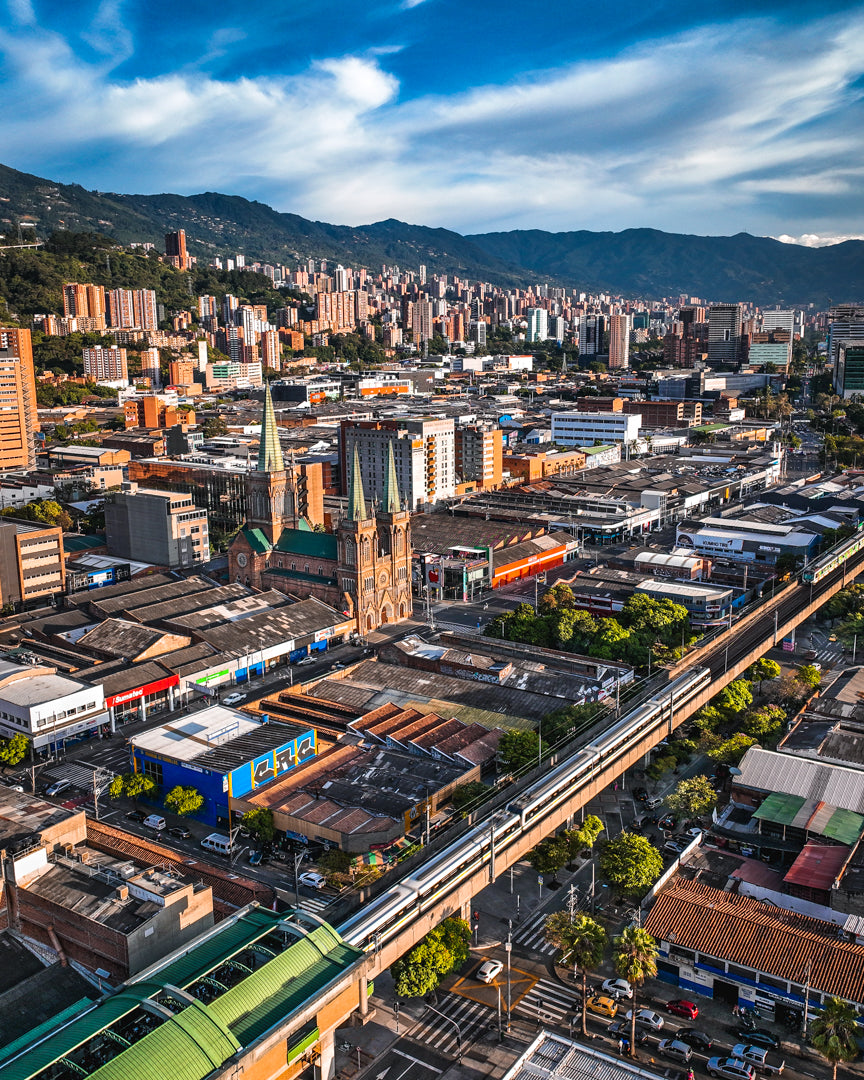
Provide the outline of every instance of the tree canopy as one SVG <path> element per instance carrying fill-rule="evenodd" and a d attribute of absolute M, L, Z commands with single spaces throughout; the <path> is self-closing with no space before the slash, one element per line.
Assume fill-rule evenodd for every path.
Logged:
<path fill-rule="evenodd" d="M 609 882 L 626 895 L 640 898 L 663 873 L 663 861 L 659 851 L 643 836 L 625 831 L 604 845 L 599 861 L 601 872 Z"/>
<path fill-rule="evenodd" d="M 539 759 L 539 735 L 533 731 L 517 731 L 513 730 L 504 732 L 498 744 L 498 753 L 502 767 L 507 771 L 517 771 L 527 765 L 536 764 Z"/>
<path fill-rule="evenodd" d="M 688 818 L 701 816 L 709 812 L 714 806 L 716 802 L 716 794 L 708 778 L 702 774 L 680 780 L 675 789 L 665 800 L 670 810 L 680 815 Z"/>
<path fill-rule="evenodd" d="M 30 742 L 28 737 L 22 733 L 16 733 L 7 739 L 0 739 L 0 764 L 11 766 L 17 765 L 29 754 Z"/>
<path fill-rule="evenodd" d="M 265 807 L 259 807 L 246 812 L 242 817 L 240 824 L 261 842 L 267 842 L 272 841 L 275 835 L 275 829 L 272 810 Z"/>
<path fill-rule="evenodd" d="M 423 996 L 437 988 L 443 978 L 452 971 L 462 966 L 469 955 L 471 932 L 468 922 L 452 916 L 429 932 L 420 943 L 392 965 L 390 970 L 394 980 L 396 994 L 401 997 Z"/>
<path fill-rule="evenodd" d="M 857 1023 L 857 1015 L 853 1006 L 835 997 L 827 1000 L 824 1004 L 821 1012 L 814 1020 L 811 1027 L 812 1045 L 832 1065 L 834 1080 L 836 1080 L 838 1063 L 855 1060 L 859 1051 L 856 1038 L 860 1030 Z"/>
<path fill-rule="evenodd" d="M 113 799 L 125 797 L 135 800 L 153 791 L 156 786 L 154 780 L 149 776 L 143 773 L 135 773 L 120 774 L 114 777 L 109 786 L 108 791 L 109 796 Z"/>
<path fill-rule="evenodd" d="M 195 787 L 177 785 L 166 794 L 164 801 L 165 809 L 180 816 L 185 816 L 196 813 L 203 806 L 204 797 Z"/>
<path fill-rule="evenodd" d="M 583 1036 L 587 1034 L 587 974 L 598 967 L 603 959 L 607 943 L 607 934 L 603 926 L 585 914 L 578 914 L 572 920 L 568 911 L 558 911 L 548 916 L 545 925 L 545 939 L 560 950 L 562 962 L 570 963 L 582 973 L 582 1010 L 581 1015 Z"/>

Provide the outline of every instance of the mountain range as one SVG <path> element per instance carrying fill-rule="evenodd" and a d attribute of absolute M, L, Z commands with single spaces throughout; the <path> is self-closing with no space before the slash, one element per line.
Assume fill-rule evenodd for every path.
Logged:
<path fill-rule="evenodd" d="M 763 305 L 812 305 L 819 308 L 864 297 L 864 241 L 849 241 L 824 248 L 806 248 L 744 233 L 726 237 L 674 234 L 646 228 L 615 232 L 518 230 L 464 236 L 449 230 L 408 224 L 392 219 L 355 227 L 313 221 L 240 197 L 211 192 L 195 195 L 134 195 L 90 191 L 78 185 L 58 183 L 0 165 L 0 227 L 14 244 L 20 220 L 34 222 L 40 239 L 59 229 L 98 232 L 122 243 L 151 242 L 161 250 L 166 232 L 185 229 L 190 252 L 205 260 L 242 253 L 252 260 L 292 264 L 312 256 L 378 271 L 386 264 L 414 270 L 423 263 L 429 271 L 500 284 L 524 286 L 540 282 L 647 299 L 684 295 L 721 303 L 748 300 Z"/>

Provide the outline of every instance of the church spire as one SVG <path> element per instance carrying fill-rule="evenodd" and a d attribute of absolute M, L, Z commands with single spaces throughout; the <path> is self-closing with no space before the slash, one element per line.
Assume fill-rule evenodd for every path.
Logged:
<path fill-rule="evenodd" d="M 385 471 L 383 501 L 383 510 L 389 514 L 399 513 L 401 509 L 399 497 L 394 454 L 393 443 L 391 439 L 388 443 L 388 458 Z"/>
<path fill-rule="evenodd" d="M 349 494 L 349 520 L 359 522 L 367 519 L 367 512 L 360 468 L 359 453 L 357 445 L 355 442 L 351 466 Z"/>
<path fill-rule="evenodd" d="M 269 383 L 265 386 L 265 393 L 261 429 L 257 467 L 257 471 L 265 473 L 284 472 L 284 463 L 275 416 Z"/>

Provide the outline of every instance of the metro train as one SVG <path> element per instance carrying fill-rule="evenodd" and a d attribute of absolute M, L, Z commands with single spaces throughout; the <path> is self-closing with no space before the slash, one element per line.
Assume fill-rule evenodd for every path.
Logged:
<path fill-rule="evenodd" d="M 802 583 L 807 584 L 817 583 L 857 553 L 864 548 L 864 532 L 859 532 L 839 544 L 834 546 L 824 555 L 808 564 L 803 570 L 801 576 Z"/>
<path fill-rule="evenodd" d="M 616 721 L 590 744 L 558 763 L 504 807 L 477 823 L 466 833 L 456 838 L 443 850 L 367 904 L 336 928 L 347 943 L 368 951 L 376 950 L 413 920 L 432 908 L 465 880 L 487 865 L 515 841 L 571 796 L 574 784 L 589 782 L 599 771 L 624 754 L 633 743 L 669 720 L 676 709 L 699 694 L 712 680 L 708 667 L 691 670 L 665 686 L 647 701 Z"/>

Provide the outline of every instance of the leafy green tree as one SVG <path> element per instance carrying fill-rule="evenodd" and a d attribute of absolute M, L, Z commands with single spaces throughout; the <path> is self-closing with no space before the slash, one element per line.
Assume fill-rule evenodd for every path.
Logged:
<path fill-rule="evenodd" d="M 811 1029 L 812 1043 L 816 1050 L 833 1066 L 833 1080 L 837 1078 L 837 1068 L 840 1063 L 854 1060 L 859 1054 L 856 1038 L 859 1030 L 855 1008 L 837 997 L 828 999 L 824 1004 L 821 1012 L 813 1022 Z"/>
<path fill-rule="evenodd" d="M 490 794 L 492 790 L 486 785 L 478 781 L 473 781 L 459 786 L 454 789 L 451 795 L 451 800 L 454 806 L 457 810 L 477 801 L 482 799 Z"/>
<path fill-rule="evenodd" d="M 821 683 L 821 671 L 812 665 L 808 664 L 800 667 L 797 672 L 795 677 L 796 681 L 813 690 L 817 689 Z"/>
<path fill-rule="evenodd" d="M 675 789 L 665 800 L 670 810 L 686 818 L 702 816 L 710 811 L 716 803 L 716 794 L 707 777 L 703 775 L 699 775 L 680 780 Z"/>
<path fill-rule="evenodd" d="M 744 712 L 753 703 L 753 696 L 750 684 L 745 680 L 739 678 L 730 683 L 713 698 L 713 705 L 728 717 L 735 716 Z"/>
<path fill-rule="evenodd" d="M 209 439 L 228 434 L 228 424 L 222 416 L 218 415 L 206 419 L 203 425 L 203 433 L 205 438 Z"/>
<path fill-rule="evenodd" d="M 152 778 L 143 773 L 126 773 L 115 776 L 111 782 L 108 789 L 109 796 L 113 799 L 124 797 L 129 798 L 136 802 L 141 797 L 153 791 L 156 785 Z"/>
<path fill-rule="evenodd" d="M 718 764 L 737 765 L 748 749 L 755 744 L 756 740 L 752 737 L 743 733 L 737 733 L 714 748 L 707 751 L 711 760 Z"/>
<path fill-rule="evenodd" d="M 402 958 L 390 967 L 397 995 L 405 997 L 421 996 L 435 990 L 445 976 L 465 962 L 469 954 L 471 932 L 468 922 L 454 917 L 446 920 L 428 934 Z"/>
<path fill-rule="evenodd" d="M 630 1053 L 632 1057 L 636 1058 L 636 1042 L 635 1033 L 637 1006 L 636 997 L 637 988 L 641 987 L 647 978 L 654 978 L 657 973 L 657 962 L 658 950 L 655 939 L 645 930 L 634 926 L 624 928 L 621 934 L 614 939 L 613 945 L 614 951 L 613 960 L 616 973 L 629 982 L 633 991 L 633 997 L 631 1001 L 631 1020 Z"/>
<path fill-rule="evenodd" d="M 582 850 L 591 850 L 605 827 L 601 819 L 595 815 L 588 815 L 579 827 L 568 830 L 563 834 L 568 846 L 570 859 L 575 858 Z"/>
<path fill-rule="evenodd" d="M 560 610 L 571 610 L 575 608 L 575 598 L 571 587 L 564 582 L 558 582 L 546 591 L 540 599 L 539 608 L 540 614 L 547 615 Z"/>
<path fill-rule="evenodd" d="M 569 859 L 569 846 L 565 837 L 546 837 L 528 853 L 528 860 L 532 867 L 540 874 L 552 874 L 554 883 L 557 873 Z"/>
<path fill-rule="evenodd" d="M 753 664 L 748 670 L 748 675 L 752 682 L 759 682 L 759 691 L 762 692 L 762 684 L 765 680 L 778 678 L 781 674 L 781 670 L 780 665 L 773 660 L 767 657 L 762 657 Z"/>
<path fill-rule="evenodd" d="M 203 806 L 204 797 L 197 789 L 191 786 L 177 785 L 166 794 L 164 801 L 165 809 L 180 816 L 185 816 L 196 813 Z"/>
<path fill-rule="evenodd" d="M 265 807 L 258 807 L 245 813 L 241 819 L 241 825 L 260 842 L 271 842 L 275 835 L 275 829 L 272 810 Z"/>
<path fill-rule="evenodd" d="M 558 911 L 548 917 L 545 924 L 545 936 L 547 941 L 561 950 L 562 960 L 573 964 L 574 968 L 580 970 L 582 978 L 582 1010 L 581 1015 L 583 1036 L 587 1038 L 587 980 L 588 972 L 596 969 L 602 962 L 607 942 L 606 928 L 585 914 L 579 914 L 572 921 L 567 911 Z"/>
<path fill-rule="evenodd" d="M 663 861 L 659 851 L 643 836 L 625 831 L 604 845 L 599 860 L 601 873 L 621 892 L 632 897 L 641 897 L 650 888 L 663 872 Z"/>
<path fill-rule="evenodd" d="M 457 917 L 449 917 L 443 921 L 437 929 L 440 933 L 440 939 L 445 948 L 449 951 L 452 961 L 450 970 L 458 970 L 469 959 L 472 933 L 469 923 L 465 920 Z"/>
<path fill-rule="evenodd" d="M 585 729 L 604 711 L 604 706 L 597 703 L 585 703 L 583 704 L 567 706 L 549 713 L 542 721 L 542 733 L 545 743 L 553 744 L 563 739 L 572 737 Z"/>
<path fill-rule="evenodd" d="M 533 731 L 507 731 L 502 736 L 498 745 L 498 752 L 502 767 L 506 771 L 515 772 L 527 765 L 537 763 L 539 759 L 539 735 Z"/>
<path fill-rule="evenodd" d="M 769 740 L 776 736 L 782 727 L 787 717 L 786 711 L 777 705 L 767 705 L 755 710 L 752 710 L 745 715 L 743 725 L 744 732 L 760 741 Z"/>
<path fill-rule="evenodd" d="M 697 728 L 703 732 L 712 732 L 723 725 L 726 721 L 726 717 L 719 709 L 712 705 L 707 705 L 700 709 L 696 714 L 694 718 L 694 722 Z"/>
<path fill-rule="evenodd" d="M 28 755 L 30 748 L 30 740 L 22 733 L 17 733 L 6 739 L 0 739 L 0 764 L 11 766 L 18 765 Z"/>

